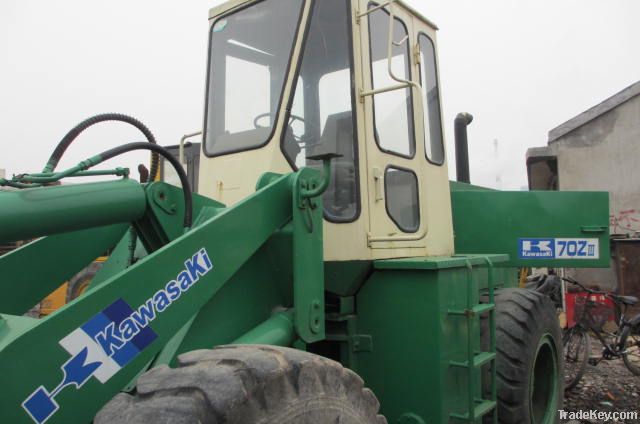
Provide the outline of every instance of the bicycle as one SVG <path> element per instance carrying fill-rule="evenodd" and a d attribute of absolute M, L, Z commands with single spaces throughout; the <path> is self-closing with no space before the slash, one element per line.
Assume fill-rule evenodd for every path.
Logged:
<path fill-rule="evenodd" d="M 564 281 L 579 286 L 586 294 L 583 305 L 576 305 L 576 314 L 575 325 L 567 328 L 563 331 L 563 340 L 565 360 L 565 389 L 571 389 L 580 381 L 586 369 L 587 363 L 596 366 L 603 360 L 622 359 L 628 370 L 635 375 L 640 376 L 640 314 L 628 320 L 626 316 L 627 308 L 638 303 L 638 298 L 631 296 L 623 296 L 603 291 L 589 289 L 572 278 L 562 277 Z M 598 296 L 609 299 L 614 303 L 617 328 L 612 332 L 605 331 L 603 326 L 606 319 L 602 320 L 602 303 L 597 300 Z M 590 357 L 591 351 L 591 342 L 590 333 L 594 334 L 603 347 L 601 357 Z M 580 311 L 577 306 L 581 306 Z"/>

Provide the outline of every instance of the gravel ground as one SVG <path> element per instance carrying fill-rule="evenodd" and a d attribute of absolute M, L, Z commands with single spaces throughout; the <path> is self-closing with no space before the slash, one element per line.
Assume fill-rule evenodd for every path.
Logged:
<path fill-rule="evenodd" d="M 640 418 L 640 376 L 633 375 L 625 366 L 622 360 L 601 361 L 597 366 L 588 365 L 585 374 L 579 384 L 571 390 L 565 393 L 564 410 L 573 412 L 581 410 L 593 410 L 613 412 L 618 411 L 637 411 Z M 592 337 L 591 341 L 593 357 L 601 353 L 601 345 L 598 340 Z M 600 423 L 605 421 L 591 420 L 585 421 L 562 421 L 576 423 Z M 640 419 L 628 421 L 619 420 L 618 423 L 640 423 Z"/>

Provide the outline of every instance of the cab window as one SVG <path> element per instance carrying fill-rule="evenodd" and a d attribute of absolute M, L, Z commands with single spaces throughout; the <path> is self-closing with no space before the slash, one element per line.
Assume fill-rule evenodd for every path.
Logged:
<path fill-rule="evenodd" d="M 281 143 L 283 153 L 294 170 L 304 166 L 322 169 L 322 164 L 306 158 L 323 153 L 337 153 L 343 156 L 332 161 L 331 182 L 323 197 L 326 219 L 336 222 L 350 222 L 358 218 L 359 204 L 355 120 L 353 109 L 354 102 L 351 45 L 350 9 L 348 0 L 323 0 L 314 2 L 312 16 L 290 113 Z"/>
<path fill-rule="evenodd" d="M 444 163 L 444 149 L 442 132 L 441 113 L 437 75 L 435 48 L 432 40 L 426 34 L 421 33 L 418 38 L 419 44 L 421 67 L 421 80 L 424 110 L 425 144 L 425 150 L 427 159 L 432 163 L 440 165 Z"/>
<path fill-rule="evenodd" d="M 210 56 L 205 127 L 205 153 L 210 156 L 219 155 L 257 148 L 265 144 L 272 137 L 282 94 L 299 23 L 303 0 L 265 0 L 218 19 L 211 25 L 210 46 Z"/>
<path fill-rule="evenodd" d="M 380 149 L 388 153 L 410 158 L 414 156 L 415 150 L 415 141 L 413 123 L 413 101 L 411 88 L 407 87 L 373 95 L 373 101 L 375 128 L 375 139 Z M 388 68 L 388 45 L 389 13 L 383 9 L 379 9 L 369 14 L 370 49 L 371 64 L 372 86 L 374 90 L 399 85 L 398 81 L 391 78 Z M 410 65 L 410 57 L 407 26 L 397 17 L 394 23 L 393 41 L 401 43 L 393 44 L 391 65 L 394 75 L 405 80 L 411 80 Z M 370 8 L 377 7 L 372 2 Z"/>
<path fill-rule="evenodd" d="M 388 167 L 385 172 L 384 180 L 385 188 L 385 198 L 387 213 L 393 221 L 402 232 L 412 233 L 417 231 L 420 225 L 418 182 L 416 174 L 411 170 L 394 167 Z"/>

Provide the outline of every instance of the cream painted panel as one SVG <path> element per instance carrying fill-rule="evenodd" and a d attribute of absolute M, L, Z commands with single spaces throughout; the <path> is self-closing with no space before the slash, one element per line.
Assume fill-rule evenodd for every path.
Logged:
<path fill-rule="evenodd" d="M 454 253 L 453 226 L 447 160 L 446 143 L 443 139 L 445 154 L 445 162 L 441 165 L 435 165 L 427 161 L 425 156 L 424 137 L 425 130 L 424 126 L 423 111 L 420 111 L 416 118 L 416 125 L 418 129 L 422 155 L 420 159 L 423 165 L 425 180 L 421 194 L 423 199 L 423 208 L 426 212 L 430 230 L 426 239 L 427 256 L 439 256 L 450 255 Z M 418 33 L 423 32 L 429 36 L 433 42 L 436 50 L 436 57 L 438 52 L 436 30 L 420 17 L 414 16 L 413 21 L 414 32 L 413 37 L 414 60 L 416 61 L 416 71 L 419 72 L 422 66 L 419 61 Z M 441 87 L 438 72 L 438 87 Z"/>
<path fill-rule="evenodd" d="M 285 124 L 283 120 L 286 101 L 281 106 L 274 138 L 263 148 L 213 158 L 202 156 L 200 161 L 199 188 L 200 194 L 217 200 L 227 205 L 233 205 L 253 193 L 258 180 L 264 172 L 286 173 L 293 172 L 280 149 L 280 135 Z M 336 224 L 325 221 L 323 235 L 325 241 L 324 252 L 325 260 L 362 260 L 371 259 L 370 251 L 367 245 L 367 234 L 368 210 L 366 206 L 366 190 L 361 188 L 361 212 L 357 222 L 345 224 Z M 214 17 L 246 2 L 240 1 L 232 1 L 212 10 L 210 16 Z M 284 99 L 290 98 L 294 75 L 292 71 L 286 85 Z M 294 49 L 294 58 L 299 57 L 302 46 L 300 42 Z M 359 166 L 360 180 L 366 178 L 365 168 Z M 363 138 L 361 134 L 363 126 L 358 119 L 358 127 L 359 141 Z M 309 4 L 305 12 L 305 21 L 309 12 Z M 362 151 L 363 146 L 359 145 L 357 150 Z M 299 35 L 305 30 L 301 27 Z M 356 60 L 356 68 L 360 65 Z"/>
<path fill-rule="evenodd" d="M 363 260 L 432 255 L 448 255 L 453 253 L 453 239 L 450 198 L 447 167 L 428 164 L 424 156 L 422 111 L 414 107 L 416 130 L 416 166 L 406 166 L 412 161 L 388 155 L 384 162 L 379 159 L 381 153 L 373 140 L 373 131 L 370 96 L 362 102 L 356 100 L 359 165 L 361 211 L 357 222 L 345 224 L 324 223 L 325 261 Z M 373 190 L 371 169 L 374 162 L 384 170 L 384 165 L 391 164 L 412 168 L 418 176 L 420 187 L 421 226 L 417 234 L 426 233 L 425 237 L 412 241 L 369 242 L 371 224 L 374 220 L 370 209 Z M 287 173 L 292 171 L 280 149 L 280 135 L 284 126 L 285 101 L 281 106 L 274 139 L 266 146 L 260 149 L 212 158 L 202 156 L 200 164 L 200 194 L 216 199 L 228 205 L 233 205 L 254 192 L 257 180 L 265 172 Z M 369 89 L 368 27 L 366 17 L 357 24 L 355 16 L 358 10 L 366 10 L 367 0 L 352 0 L 352 23 L 354 34 L 355 75 L 356 93 L 363 89 Z M 434 26 L 429 25 L 427 21 L 411 15 L 410 11 L 398 5 L 397 9 L 401 11 L 412 40 L 416 39 L 418 30 L 424 30 L 436 43 Z M 378 219 L 385 224 L 378 235 L 393 234 L 399 231 L 395 225 L 388 217 L 383 206 L 384 216 Z M 211 17 L 248 2 L 234 0 L 212 10 Z M 284 98 L 289 99 L 294 76 L 292 71 L 285 88 Z M 300 40 L 304 28 L 300 28 L 298 44 L 294 47 L 294 57 L 299 57 L 302 46 Z M 413 76 L 417 80 L 418 63 L 414 63 Z M 305 22 L 309 13 L 309 3 L 305 10 Z"/>
<path fill-rule="evenodd" d="M 423 192 L 426 185 L 423 166 L 419 158 L 423 155 L 423 151 L 418 134 L 415 134 L 416 142 L 414 159 L 409 159 L 382 152 L 376 143 L 373 107 L 373 96 L 364 97 L 366 127 L 365 131 L 367 167 L 368 176 L 365 183 L 369 186 L 368 192 L 370 213 L 368 243 L 373 252 L 372 257 L 380 257 L 382 249 L 388 257 L 398 257 L 406 254 L 403 250 L 407 248 L 420 248 L 424 251 L 427 233 L 429 228 L 428 215 L 424 207 Z M 416 175 L 418 179 L 420 204 L 420 225 L 416 233 L 406 233 L 399 229 L 387 213 L 384 189 L 384 176 L 385 170 L 389 165 L 401 168 L 411 169 Z M 368 15 L 360 20 L 359 29 L 362 35 L 361 47 L 363 52 L 362 60 L 363 66 L 360 74 L 363 91 L 368 91 L 372 89 L 369 52 L 370 48 Z M 400 5 L 395 6 L 396 15 L 405 24 L 410 38 L 406 41 L 411 45 L 412 29 L 412 16 Z M 360 11 L 366 11 L 369 1 L 360 0 Z M 409 117 L 416 123 L 416 116 L 421 116 L 414 102 L 414 115 Z M 416 80 L 415 66 L 411 66 L 411 79 Z M 413 61 L 411 52 L 408 60 Z M 380 29 L 386 33 L 387 27 Z M 418 133 L 420 128 L 415 127 Z"/>

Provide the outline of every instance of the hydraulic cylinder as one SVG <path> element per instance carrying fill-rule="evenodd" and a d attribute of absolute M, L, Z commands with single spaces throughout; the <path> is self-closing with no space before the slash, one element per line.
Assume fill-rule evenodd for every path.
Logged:
<path fill-rule="evenodd" d="M 67 232 L 119 223 L 131 222 L 141 218 L 145 214 L 147 202 L 143 186 L 131 178 L 115 181 L 42 187 L 13 191 L 0 192 L 0 243 L 22 240 L 28 240 L 47 235 Z"/>

